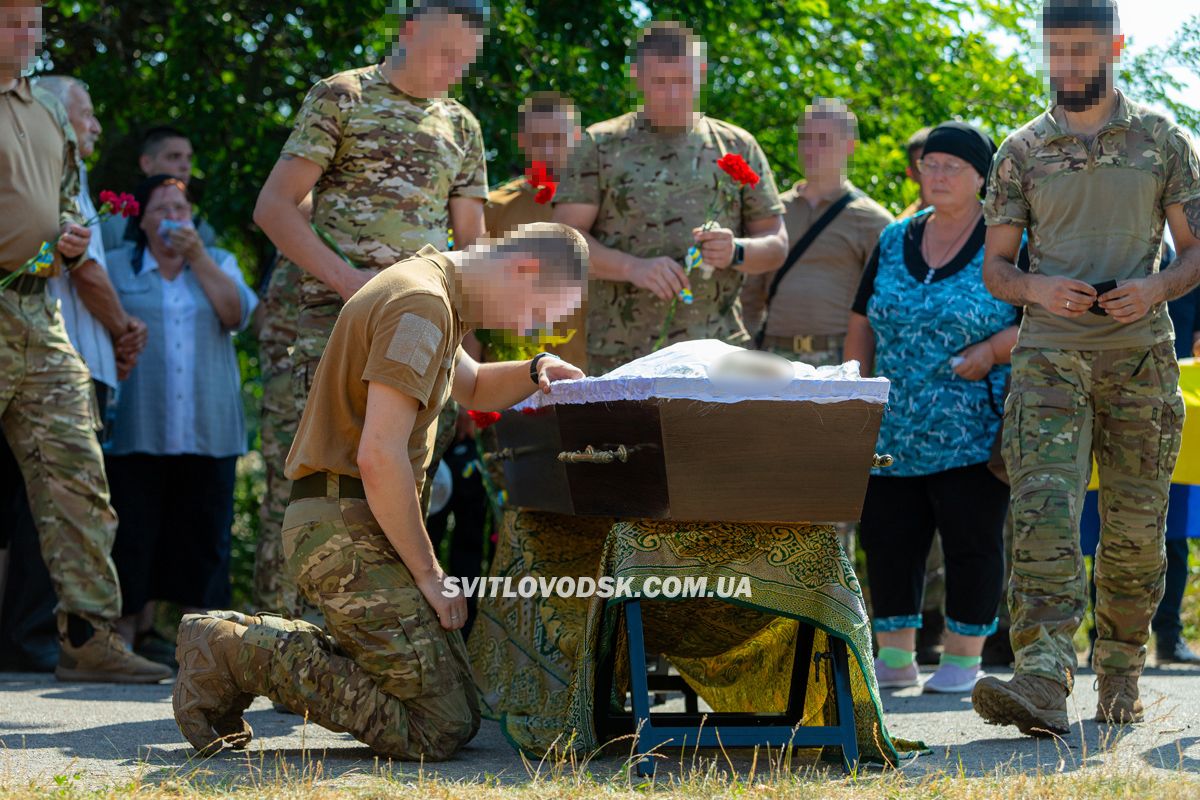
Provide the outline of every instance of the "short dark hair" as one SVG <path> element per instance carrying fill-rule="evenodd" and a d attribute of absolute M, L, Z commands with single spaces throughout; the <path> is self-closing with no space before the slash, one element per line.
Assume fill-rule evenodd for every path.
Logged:
<path fill-rule="evenodd" d="M 924 148 L 929 135 L 934 128 L 927 126 L 918 130 L 911 135 L 907 141 L 906 146 L 906 151 L 910 161 L 915 161 L 920 155 Z"/>
<path fill-rule="evenodd" d="M 653 22 L 642 30 L 635 45 L 633 56 L 635 63 L 639 63 L 648 55 L 670 60 L 675 60 L 691 56 L 694 52 L 698 40 L 689 27 L 672 20 Z"/>
<path fill-rule="evenodd" d="M 502 257 L 529 255 L 537 259 L 540 267 L 537 285 L 544 285 L 549 282 L 562 281 L 581 283 L 588 279 L 589 249 L 587 241 L 575 228 L 559 223 L 538 222 L 518 226 L 501 238 L 488 243 L 492 253 Z"/>
<path fill-rule="evenodd" d="M 1116 0 L 1046 0 L 1042 12 L 1042 30 L 1058 30 L 1074 28 L 1090 28 L 1115 35 L 1119 30 L 1119 18 Z"/>
<path fill-rule="evenodd" d="M 528 96 L 518 110 L 517 131 L 525 131 L 528 123 L 528 119 L 531 115 L 541 114 L 565 113 L 573 117 L 576 117 L 576 108 L 571 99 L 556 91 L 538 91 Z"/>
<path fill-rule="evenodd" d="M 177 128 L 167 125 L 150 128 L 143 136 L 138 155 L 155 155 L 161 147 L 162 143 L 170 139 L 184 139 L 190 141 L 190 137 L 185 133 Z"/>
<path fill-rule="evenodd" d="M 471 26 L 479 28 L 487 27 L 490 12 L 488 3 L 484 0 L 410 0 L 398 0 L 401 23 L 416 19 L 432 13 L 440 13 L 460 16 Z"/>

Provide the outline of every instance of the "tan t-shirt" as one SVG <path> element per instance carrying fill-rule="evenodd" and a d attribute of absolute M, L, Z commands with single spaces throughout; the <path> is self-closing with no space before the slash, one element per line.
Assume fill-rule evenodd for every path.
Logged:
<path fill-rule="evenodd" d="M 453 270 L 448 258 L 427 245 L 414 257 L 393 265 L 376 276 L 343 307 L 316 372 L 301 421 L 286 463 L 285 475 L 294 480 L 319 471 L 361 477 L 356 458 L 364 425 L 369 382 L 380 382 L 417 399 L 420 406 L 407 448 L 419 495 L 431 457 L 439 413 L 449 397 L 459 345 L 468 330 L 455 307 Z"/>
<path fill-rule="evenodd" d="M 1031 272 L 1064 277 L 1095 284 L 1147 276 L 1159 271 L 1166 207 L 1200 197 L 1200 158 L 1186 133 L 1162 115 L 1120 96 L 1114 115 L 1088 143 L 1065 130 L 1051 110 L 1011 134 L 999 148 L 989 180 L 984 210 L 987 225 L 1011 225 L 1028 229 Z M 1109 317 L 1089 313 L 1075 318 L 1060 317 L 1039 306 L 1026 306 L 1018 341 L 1021 346 L 1069 350 L 1133 349 L 1173 339 L 1173 329 L 1164 303 L 1134 323 L 1122 324 Z"/>
<path fill-rule="evenodd" d="M 893 219 L 889 212 L 868 197 L 858 195 L 832 220 L 785 275 L 773 300 L 767 319 L 767 335 L 786 337 L 802 335 L 841 335 L 846 333 L 850 310 L 864 270 L 883 230 Z M 837 199 L 814 208 L 802 194 L 804 184 L 802 180 L 781 197 L 785 207 L 784 220 L 792 248 Z M 753 335 L 761 327 L 767 295 L 776 272 L 748 276 L 740 299 L 747 328 Z M 843 189 L 850 192 L 854 187 L 847 181 Z"/>
<path fill-rule="evenodd" d="M 42 89 L 31 86 L 28 78 L 21 77 L 12 89 L 0 93 L 0 218 L 6 221 L 0 228 L 0 270 L 13 272 L 38 253 L 42 243 L 53 241 L 64 221 L 79 221 L 75 197 L 78 192 L 78 172 L 76 164 L 74 135 L 59 102 Z"/>

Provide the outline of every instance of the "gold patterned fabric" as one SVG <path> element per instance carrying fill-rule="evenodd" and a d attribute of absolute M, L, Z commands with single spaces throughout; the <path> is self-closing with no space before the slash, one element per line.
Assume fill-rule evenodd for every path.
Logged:
<path fill-rule="evenodd" d="M 641 600 L 647 654 L 664 654 L 696 692 L 717 712 L 782 712 L 787 705 L 798 620 L 815 626 L 814 650 L 828 651 L 829 635 L 846 641 L 861 759 L 894 763 L 924 745 L 891 738 L 885 728 L 873 666 L 869 624 L 860 586 L 833 527 L 760 523 L 692 523 L 638 520 L 617 522 L 605 538 L 596 520 L 521 511 L 507 514 L 493 574 L 527 575 L 513 570 L 521 559 L 540 570 L 531 574 L 602 575 L 631 579 L 636 592 L 647 577 L 706 578 L 711 589 L 721 577 L 731 587 L 748 578 L 751 596 L 732 599 Z M 629 666 L 623 618 L 618 599 L 564 600 L 554 599 L 482 601 L 470 648 L 487 709 L 500 719 L 505 734 L 517 748 L 536 755 L 567 742 L 588 751 L 602 744 L 595 731 L 596 669 L 614 654 L 613 696 L 605 699 L 615 710 L 628 687 Z M 810 671 L 805 707 L 805 725 L 833 725 L 833 687 L 827 669 Z"/>

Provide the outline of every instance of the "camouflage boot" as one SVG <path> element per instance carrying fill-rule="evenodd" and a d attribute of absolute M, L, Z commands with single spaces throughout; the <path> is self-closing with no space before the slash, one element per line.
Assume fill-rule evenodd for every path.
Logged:
<path fill-rule="evenodd" d="M 989 676 L 982 679 L 975 685 L 972 694 L 973 708 L 987 723 L 998 725 L 1016 725 L 1023 734 L 1042 737 L 1069 733 L 1069 723 L 1066 700 L 1069 689 L 1061 683 L 1035 675 L 1017 674 L 1008 682 Z"/>
<path fill-rule="evenodd" d="M 1095 722 L 1109 724 L 1129 724 L 1142 722 L 1144 718 L 1144 708 L 1139 696 L 1138 675 L 1113 675 L 1101 674 L 1097 676 L 1099 697 Z"/>
<path fill-rule="evenodd" d="M 59 616 L 59 639 L 61 650 L 55 674 L 59 681 L 103 682 L 137 684 L 156 683 L 172 677 L 172 670 L 168 667 L 148 660 L 130 651 L 121 637 L 111 628 L 90 626 L 90 636 L 78 646 L 72 644 L 72 636 L 68 631 L 68 627 L 75 624 L 89 625 L 78 618 L 72 621 L 64 614 Z M 77 634 L 76 642 L 83 637 Z"/>
<path fill-rule="evenodd" d="M 243 641 L 248 626 L 260 619 L 229 611 L 218 611 L 205 614 L 184 615 L 178 630 L 176 657 L 179 667 L 172 698 L 175 719 L 180 730 L 188 741 L 205 756 L 226 745 L 241 749 L 252 739 L 253 731 L 241 716 L 263 689 L 256 684 L 255 676 L 266 676 L 269 671 L 270 652 Z M 250 669 L 245 668 L 247 657 L 253 662 Z"/>

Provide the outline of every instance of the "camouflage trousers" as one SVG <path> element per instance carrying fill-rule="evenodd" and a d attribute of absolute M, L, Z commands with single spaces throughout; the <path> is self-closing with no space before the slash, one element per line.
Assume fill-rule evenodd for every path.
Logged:
<path fill-rule="evenodd" d="M 282 550 L 281 531 L 292 482 L 284 476 L 284 466 L 298 425 L 302 405 L 298 405 L 293 383 L 292 349 L 295 343 L 298 309 L 299 267 L 281 257 L 272 274 L 264 304 L 264 318 L 259 347 L 263 389 L 260 426 L 265 474 L 265 494 L 259 510 L 260 524 L 254 564 L 254 583 L 255 603 L 259 609 L 297 617 L 303 609 L 295 586 L 287 572 Z"/>
<path fill-rule="evenodd" d="M 117 525 L 97 436 L 100 422 L 89 371 L 68 340 L 56 301 L 47 293 L 23 296 L 11 291 L 0 291 L 0 426 L 24 478 L 28 500 L 38 532 L 41 551 L 58 598 L 58 612 L 75 614 L 99 626 L 115 621 L 121 614 L 121 599 L 117 573 L 111 555 Z"/>
<path fill-rule="evenodd" d="M 1072 639 L 1084 616 L 1088 591 L 1079 538 L 1080 516 L 1094 452 L 1099 471 L 1100 541 L 1095 560 L 1097 638 L 1093 666 L 1101 674 L 1139 675 L 1144 665 L 1150 621 L 1164 590 L 1165 558 L 1164 536 L 1169 486 L 1181 440 L 1184 405 L 1178 387 L 1179 371 L 1171 341 L 1147 349 L 1100 351 L 1066 351 L 1017 347 L 1013 352 L 1011 389 L 1005 408 L 1003 451 L 1011 482 L 1011 514 L 1013 521 L 1012 570 L 1009 588 L 1011 636 L 1018 672 L 1043 676 L 1071 686 L 1076 660 Z"/>
<path fill-rule="evenodd" d="M 445 631 L 363 500 L 314 498 L 291 502 L 285 516 L 283 539 L 288 566 L 302 594 L 325 615 L 327 633 L 309 623 L 270 618 L 248 628 L 245 639 L 249 646 L 270 650 L 268 675 L 256 679 L 246 675 L 246 685 L 257 685 L 272 699 L 326 727 L 350 733 L 382 755 L 403 760 L 445 760 L 474 736 L 480 725 L 477 692 L 460 631 Z M 248 669 L 262 662 L 247 650 L 243 664 Z"/>

